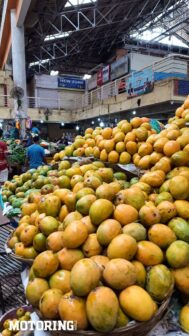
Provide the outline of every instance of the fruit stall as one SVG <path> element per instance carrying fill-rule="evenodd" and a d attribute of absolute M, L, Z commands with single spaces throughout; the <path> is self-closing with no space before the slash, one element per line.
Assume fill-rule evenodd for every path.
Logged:
<path fill-rule="evenodd" d="M 15 306 L 13 314 L 5 309 L 5 316 L 0 321 L 1 332 L 3 336 L 12 336 L 10 329 L 10 319 L 21 321 L 30 319 L 33 315 L 42 321 L 48 320 L 74 321 L 78 328 L 68 334 L 89 336 L 109 335 L 144 336 L 185 335 L 189 334 L 189 167 L 189 129 L 186 124 L 189 119 L 189 96 L 182 105 L 176 110 L 174 118 L 169 119 L 167 127 L 157 134 L 147 119 L 135 117 L 130 122 L 123 120 L 114 128 L 105 128 L 87 129 L 84 136 L 77 136 L 73 144 L 55 154 L 51 163 L 14 176 L 12 180 L 5 182 L 2 190 L 3 200 L 17 216 L 17 225 L 13 228 L 10 223 L 2 241 L 5 257 L 12 263 L 22 268 L 22 277 L 24 304 Z M 0 230 L 0 234 L 7 229 L 5 224 Z M 21 307 L 27 304 L 29 312 Z M 58 335 L 68 335 L 63 330 Z"/>

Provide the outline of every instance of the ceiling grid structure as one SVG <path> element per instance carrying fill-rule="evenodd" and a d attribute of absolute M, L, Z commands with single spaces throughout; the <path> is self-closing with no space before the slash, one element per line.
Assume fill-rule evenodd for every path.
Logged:
<path fill-rule="evenodd" d="M 185 54 L 189 54 L 188 49 L 186 48 L 162 45 L 161 40 L 166 37 L 175 36 L 183 42 L 186 47 L 189 46 L 188 24 L 189 22 L 189 9 L 188 0 L 96 0 L 46 0 L 42 1 L 32 0 L 32 4 L 28 13 L 25 23 L 26 47 L 26 53 L 27 67 L 34 72 L 44 72 L 48 73 L 52 70 L 57 70 L 63 73 L 74 73 L 80 75 L 87 73 L 93 68 L 104 63 L 111 58 L 117 48 L 125 48 L 128 50 L 140 51 L 146 49 L 146 52 L 155 52 L 160 55 L 165 55 L 170 51 L 174 52 L 177 50 Z M 150 41 L 140 40 L 140 35 L 148 29 L 152 31 L 158 27 L 162 28 L 157 36 Z"/>

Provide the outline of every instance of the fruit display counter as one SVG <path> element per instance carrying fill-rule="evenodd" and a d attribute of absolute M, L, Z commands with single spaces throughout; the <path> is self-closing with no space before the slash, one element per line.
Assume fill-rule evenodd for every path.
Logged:
<path fill-rule="evenodd" d="M 189 307 L 187 303 L 189 299 L 189 153 L 189 130 L 185 125 L 189 111 L 187 98 L 182 107 L 176 111 L 176 116 L 170 120 L 167 128 L 158 134 L 151 130 L 146 120 L 139 118 L 133 122 L 122 121 L 115 129 L 87 131 L 85 137 L 77 137 L 72 147 L 68 146 L 64 152 L 57 153 L 54 158 L 53 167 L 44 166 L 15 177 L 4 185 L 3 194 L 9 202 L 20 202 L 21 216 L 17 227 L 12 233 L 7 243 L 12 252 L 24 261 L 28 259 L 32 260 L 25 292 L 27 300 L 42 320 L 76 321 L 78 330 L 74 334 L 87 335 L 101 335 L 105 332 L 109 335 L 146 335 L 163 316 L 169 305 L 169 301 L 174 291 L 177 298 L 184 295 L 185 299 L 176 320 L 184 332 L 189 333 Z M 139 177 L 131 177 L 118 167 L 108 167 L 103 161 L 95 159 L 91 162 L 78 160 L 74 162 L 65 159 L 65 155 L 81 155 L 81 143 L 85 154 L 92 154 L 86 151 L 90 144 L 94 157 L 97 138 L 101 147 L 112 145 L 107 158 L 110 164 L 116 164 L 119 160 L 112 160 L 115 143 L 123 142 L 125 147 L 120 150 L 119 163 L 124 163 L 120 159 L 122 153 L 129 154 L 135 164 L 146 171 Z M 128 151 L 130 141 L 134 143 L 135 153 L 131 154 Z M 147 155 L 151 165 L 140 165 L 143 160 Z M 140 161 L 135 160 L 140 155 Z"/>

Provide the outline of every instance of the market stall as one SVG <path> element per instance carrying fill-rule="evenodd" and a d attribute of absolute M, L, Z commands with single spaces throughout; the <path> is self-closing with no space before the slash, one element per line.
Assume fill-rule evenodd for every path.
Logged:
<path fill-rule="evenodd" d="M 189 113 L 189 97 L 182 106 L 177 110 L 174 118 L 170 119 L 167 129 L 156 133 L 145 118 L 134 118 L 129 122 L 124 120 L 114 128 L 105 128 L 87 129 L 84 136 L 77 136 L 74 143 L 55 155 L 51 164 L 27 171 L 4 184 L 2 194 L 7 203 L 17 210 L 18 224 L 4 241 L 6 252 L 11 260 L 18 260 L 30 269 L 23 273 L 22 280 L 24 284 L 26 300 L 31 306 L 40 321 L 50 320 L 75 321 L 76 330 L 72 330 L 69 334 L 78 335 L 140 335 L 186 335 L 189 331 L 189 306 L 187 305 L 189 293 L 189 223 L 189 130 L 186 126 Z M 9 326 L 3 331 L 3 336 L 8 335 Z"/>

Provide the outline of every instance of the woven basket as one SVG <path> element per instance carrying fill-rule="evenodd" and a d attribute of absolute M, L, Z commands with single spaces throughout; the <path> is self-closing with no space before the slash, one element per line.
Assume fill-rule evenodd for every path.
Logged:
<path fill-rule="evenodd" d="M 132 324 L 125 327 L 118 328 L 108 333 L 101 333 L 94 331 L 91 330 L 85 331 L 78 330 L 74 331 L 51 331 L 51 334 L 53 334 L 53 336 L 68 336 L 72 335 L 79 336 L 106 336 L 104 335 L 113 336 L 147 336 L 147 335 L 156 325 L 163 317 L 167 310 L 170 302 L 171 297 L 173 292 L 171 291 L 167 297 L 161 304 L 157 312 L 152 319 L 146 322 L 137 322 Z M 40 319 L 43 319 L 39 311 L 40 310 L 35 310 Z"/>
<path fill-rule="evenodd" d="M 3 323 L 8 319 L 12 319 L 16 318 L 16 312 L 18 308 L 21 308 L 19 307 L 15 308 L 14 308 L 8 311 L 3 315 L 1 316 L 0 321 L 0 332 L 2 331 L 3 327 Z M 21 307 L 24 309 L 25 313 L 26 312 L 28 311 L 32 313 L 33 309 L 32 306 L 28 306 L 26 305 Z"/>
<path fill-rule="evenodd" d="M 11 237 L 12 237 L 12 233 L 8 238 L 6 242 L 4 248 L 5 246 L 5 250 L 8 256 L 9 256 L 13 259 L 19 261 L 23 263 L 31 266 L 33 263 L 34 259 L 27 259 L 20 256 L 17 256 L 8 246 L 8 242 Z"/>

